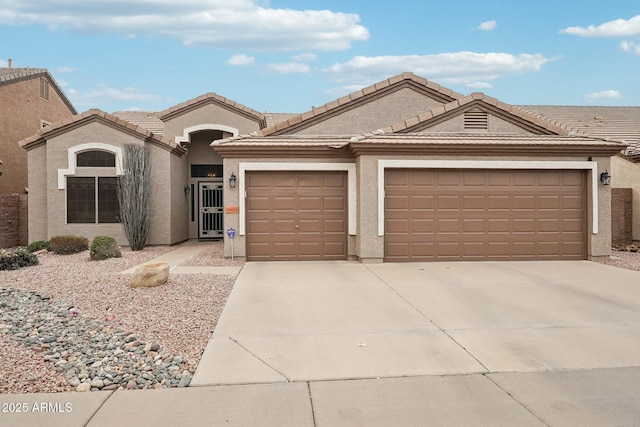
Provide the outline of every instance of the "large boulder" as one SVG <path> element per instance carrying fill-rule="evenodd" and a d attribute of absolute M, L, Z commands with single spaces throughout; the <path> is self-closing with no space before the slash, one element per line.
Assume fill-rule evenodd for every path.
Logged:
<path fill-rule="evenodd" d="M 133 273 L 130 284 L 131 287 L 153 287 L 161 285 L 167 282 L 169 275 L 169 264 L 165 262 L 157 262 L 159 263 L 144 264 L 137 268 Z"/>

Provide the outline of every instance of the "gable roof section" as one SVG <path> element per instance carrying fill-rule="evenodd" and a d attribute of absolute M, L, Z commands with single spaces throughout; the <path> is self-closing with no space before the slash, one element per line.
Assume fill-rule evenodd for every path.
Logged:
<path fill-rule="evenodd" d="M 211 92 L 192 99 L 165 110 L 159 113 L 159 117 L 163 122 L 197 109 L 208 104 L 214 104 L 259 123 L 261 129 L 265 127 L 267 122 L 264 115 L 253 109 Z"/>
<path fill-rule="evenodd" d="M 581 133 L 559 122 L 553 121 L 539 115 L 533 114 L 522 109 L 505 103 L 481 93 L 476 92 L 464 97 L 459 98 L 444 105 L 390 126 L 381 130 L 384 133 L 413 133 L 427 130 L 431 127 L 471 110 L 478 109 L 489 114 L 494 115 L 534 134 L 543 135 L 560 135 L 579 134 Z"/>
<path fill-rule="evenodd" d="M 46 77 L 49 81 L 54 90 L 71 112 L 75 115 L 77 112 L 75 108 L 60 87 L 52 75 L 48 71 L 47 69 L 37 68 L 0 68 L 0 86 L 7 85 L 39 77 Z"/>
<path fill-rule="evenodd" d="M 347 111 L 405 88 L 410 88 L 442 103 L 448 103 L 463 96 L 415 74 L 408 72 L 387 79 L 343 97 L 307 112 L 293 116 L 287 120 L 264 129 L 260 132 L 264 136 L 276 136 L 299 131 Z"/>
<path fill-rule="evenodd" d="M 146 142 L 159 146 L 175 154 L 180 156 L 186 153 L 186 149 L 174 142 L 139 126 L 112 115 L 96 109 L 92 109 L 81 114 L 74 116 L 70 119 L 55 123 L 48 127 L 39 131 L 34 135 L 19 142 L 19 145 L 24 149 L 29 150 L 45 143 L 49 139 L 53 138 L 93 122 L 97 122 L 113 128 L 119 131 L 126 133 Z"/>

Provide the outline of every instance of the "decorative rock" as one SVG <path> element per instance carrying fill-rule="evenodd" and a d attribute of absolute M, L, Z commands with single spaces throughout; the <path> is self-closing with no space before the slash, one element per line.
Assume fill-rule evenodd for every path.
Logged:
<path fill-rule="evenodd" d="M 146 264 L 139 267 L 134 271 L 132 278 L 130 282 L 130 287 L 136 288 L 137 287 L 152 287 L 159 286 L 167 282 L 169 275 L 169 264 L 165 262 Z"/>
<path fill-rule="evenodd" d="M 87 382 L 79 384 L 76 388 L 76 391 L 79 392 L 86 392 L 91 390 L 91 384 Z"/>
<path fill-rule="evenodd" d="M 179 382 L 178 386 L 179 388 L 188 387 L 190 383 L 191 379 L 191 376 L 189 372 L 188 371 L 184 371 L 182 375 Z"/>
<path fill-rule="evenodd" d="M 100 389 L 104 388 L 104 384 L 102 380 L 97 378 L 95 378 L 90 382 L 90 386 L 93 387 Z"/>
<path fill-rule="evenodd" d="M 32 350 L 41 352 L 44 360 L 68 379 L 69 388 L 80 392 L 85 391 L 128 389 L 151 389 L 188 386 L 195 369 L 182 370 L 187 361 L 182 355 L 172 354 L 157 343 L 147 343 L 144 337 L 115 327 L 105 327 L 104 321 L 73 313 L 69 304 L 33 293 L 0 286 L 0 333 L 6 333 Z M 195 361 L 189 360 L 189 364 L 195 365 Z M 131 344 L 126 351 L 127 344 Z"/>

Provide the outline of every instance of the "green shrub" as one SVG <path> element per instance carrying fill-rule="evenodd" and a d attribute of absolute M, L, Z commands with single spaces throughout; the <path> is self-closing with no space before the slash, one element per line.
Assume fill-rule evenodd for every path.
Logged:
<path fill-rule="evenodd" d="M 24 267 L 35 265 L 39 263 L 38 257 L 35 254 L 31 253 L 24 249 L 19 249 L 14 251 L 0 250 L 0 270 L 15 270 Z"/>
<path fill-rule="evenodd" d="M 63 235 L 61 236 L 56 236 L 52 237 L 49 241 L 49 246 L 52 251 L 57 254 L 71 254 L 78 253 L 89 249 L 89 242 L 87 238 L 79 236 L 69 235 Z"/>
<path fill-rule="evenodd" d="M 115 239 L 111 237 L 105 236 L 97 236 L 91 241 L 90 252 L 90 256 L 91 260 L 104 260 L 108 258 L 120 258 L 122 255 L 119 247 Z"/>
<path fill-rule="evenodd" d="M 40 250 L 45 249 L 49 250 L 49 242 L 47 241 L 41 240 L 39 241 L 35 241 L 29 244 L 26 248 L 27 251 L 32 253 Z"/>

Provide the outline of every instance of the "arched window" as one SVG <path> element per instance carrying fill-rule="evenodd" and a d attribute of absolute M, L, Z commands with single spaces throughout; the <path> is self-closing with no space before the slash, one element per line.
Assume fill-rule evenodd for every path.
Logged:
<path fill-rule="evenodd" d="M 76 163 L 78 167 L 115 167 L 116 158 L 114 153 L 106 151 L 96 150 L 80 152 L 77 155 Z"/>

